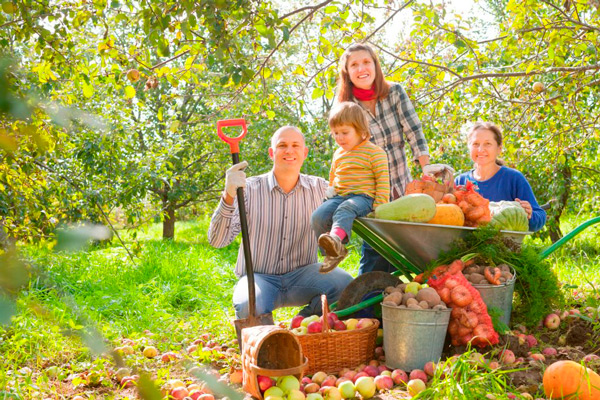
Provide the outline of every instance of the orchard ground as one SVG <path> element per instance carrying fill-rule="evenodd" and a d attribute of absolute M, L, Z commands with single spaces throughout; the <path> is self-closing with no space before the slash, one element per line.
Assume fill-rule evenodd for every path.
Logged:
<path fill-rule="evenodd" d="M 175 378 L 189 385 L 200 372 L 194 366 L 209 365 L 216 377 L 227 383 L 231 372 L 239 368 L 239 359 L 232 322 L 231 293 L 236 280 L 233 271 L 239 241 L 223 249 L 213 249 L 206 241 L 207 219 L 196 222 L 179 223 L 175 242 L 160 240 L 160 225 L 133 232 L 121 232 L 134 256 L 133 262 L 115 239 L 109 246 L 98 246 L 81 253 L 53 253 L 45 247 L 21 247 L 22 254 L 45 275 L 44 279 L 34 277 L 17 297 L 17 312 L 10 324 L 0 328 L 0 389 L 0 395 L 14 394 L 14 398 L 72 398 L 78 394 L 89 399 L 137 397 L 135 385 L 122 387 L 115 362 L 106 352 L 120 347 L 119 354 L 130 375 L 149 376 L 158 387 Z M 600 302 L 600 242 L 597 227 L 588 229 L 550 256 L 549 260 L 558 276 L 570 304 L 567 309 L 576 309 L 588 318 L 564 315 L 558 330 L 513 328 L 514 335 L 504 337 L 502 343 L 482 360 L 478 353 L 468 350 L 460 358 L 451 358 L 446 367 L 452 366 L 452 375 L 439 373 L 431 378 L 423 398 L 445 398 L 466 389 L 507 399 L 510 392 L 519 398 L 528 398 L 525 393 L 541 397 L 540 384 L 544 366 L 558 359 L 571 359 L 579 362 L 587 355 L 593 369 L 598 370 L 592 354 L 600 355 L 598 309 Z M 360 247 L 358 239 L 352 238 L 349 256 L 341 266 L 356 276 Z M 94 354 L 82 339 L 104 337 L 105 348 Z M 289 321 L 297 312 L 298 308 L 286 308 L 275 311 L 275 321 Z M 400 385 L 379 395 L 397 398 L 408 397 L 405 386 Z M 567 217 L 561 229 L 567 233 L 587 217 Z M 519 363 L 507 364 L 500 353 L 502 349 L 510 349 Z M 155 346 L 159 355 L 155 358 L 147 358 L 142 351 L 149 346 Z M 447 348 L 444 355 L 451 356 L 459 349 Z"/>

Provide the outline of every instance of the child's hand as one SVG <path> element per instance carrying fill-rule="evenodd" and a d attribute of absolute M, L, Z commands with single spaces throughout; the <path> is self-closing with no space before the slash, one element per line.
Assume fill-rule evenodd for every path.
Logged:
<path fill-rule="evenodd" d="M 336 192 L 334 187 L 332 186 L 328 186 L 325 193 L 326 198 L 330 199 L 331 198 L 335 197 L 337 193 Z"/>

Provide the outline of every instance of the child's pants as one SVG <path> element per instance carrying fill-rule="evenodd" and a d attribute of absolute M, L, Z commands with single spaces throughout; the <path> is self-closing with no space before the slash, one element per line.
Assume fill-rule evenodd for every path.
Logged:
<path fill-rule="evenodd" d="M 318 238 L 321 234 L 329 232 L 336 227 L 343 229 L 346 233 L 347 237 L 344 241 L 345 244 L 350 236 L 354 218 L 366 216 L 372 209 L 374 199 L 369 196 L 361 194 L 352 194 L 344 196 L 337 195 L 327 200 L 313 212 L 311 219 L 311 225 Z"/>

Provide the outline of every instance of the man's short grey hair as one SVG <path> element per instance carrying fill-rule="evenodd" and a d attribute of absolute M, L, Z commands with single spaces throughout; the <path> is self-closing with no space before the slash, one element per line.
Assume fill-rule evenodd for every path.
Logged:
<path fill-rule="evenodd" d="M 303 133 L 302 132 L 298 127 L 289 125 L 290 126 L 285 126 L 281 127 L 272 135 L 271 140 L 271 148 L 275 148 L 276 144 L 275 142 L 278 136 L 283 132 L 288 130 L 292 130 L 300 134 L 302 138 L 302 139 L 305 143 L 305 138 Z"/>

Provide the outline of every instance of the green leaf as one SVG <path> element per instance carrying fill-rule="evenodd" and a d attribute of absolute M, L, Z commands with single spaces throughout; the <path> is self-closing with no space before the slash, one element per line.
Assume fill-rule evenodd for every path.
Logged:
<path fill-rule="evenodd" d="M 314 100 L 319 98 L 324 95 L 324 91 L 322 88 L 318 87 L 316 87 L 313 91 L 311 97 Z"/>
<path fill-rule="evenodd" d="M 289 30 L 287 26 L 285 26 L 282 28 L 283 36 L 283 40 L 287 42 L 289 39 L 290 35 Z"/>
<path fill-rule="evenodd" d="M 270 110 L 268 110 L 266 111 L 267 117 L 269 120 L 273 120 L 276 114 L 274 114 L 276 113 Z"/>
<path fill-rule="evenodd" d="M 82 87 L 83 91 L 83 95 L 87 98 L 91 98 L 92 97 L 94 93 L 94 89 L 92 85 L 85 82 L 83 82 Z"/>
<path fill-rule="evenodd" d="M 125 97 L 128 99 L 135 97 L 136 93 L 136 91 L 134 87 L 130 85 L 129 85 L 125 87 Z"/>
<path fill-rule="evenodd" d="M 327 14 L 331 14 L 339 12 L 337 6 L 333 5 L 332 5 L 325 7 L 324 12 Z"/>

